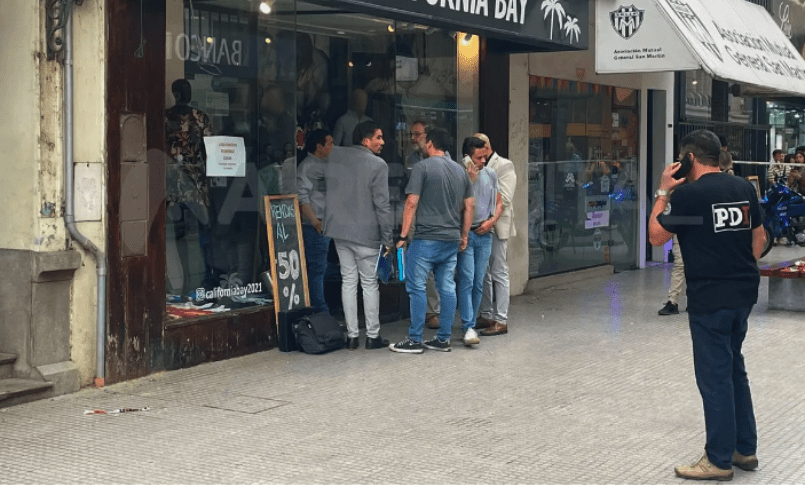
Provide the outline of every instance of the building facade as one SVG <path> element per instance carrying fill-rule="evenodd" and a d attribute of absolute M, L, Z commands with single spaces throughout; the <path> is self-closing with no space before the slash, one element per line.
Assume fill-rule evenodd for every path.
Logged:
<path fill-rule="evenodd" d="M 334 129 L 359 98 L 363 114 L 380 122 L 387 140 L 382 156 L 389 165 L 389 191 L 399 224 L 411 145 L 407 129 L 418 120 L 447 129 L 457 142 L 451 151 L 457 157 L 461 139 L 478 130 L 488 133 L 497 152 L 516 161 L 519 179 L 515 204 L 519 236 L 510 243 L 513 294 L 523 291 L 530 274 L 519 263 L 528 259 L 527 223 L 529 51 L 586 50 L 589 39 L 589 3 L 585 0 L 559 0 L 552 16 L 529 2 L 417 2 L 402 8 L 395 2 L 336 1 L 166 0 L 143 2 L 102 0 L 25 2 L 14 0 L 0 14 L 2 38 L 8 47 L 0 56 L 3 71 L 16 73 L 0 86 L 0 100 L 7 114 L 0 133 L 10 152 L 4 161 L 16 176 L 3 179 L 0 195 L 13 211 L 0 226 L 0 258 L 9 275 L 0 286 L 2 353 L 15 355 L 12 377 L 60 382 L 55 392 L 68 392 L 84 385 L 116 382 L 156 372 L 268 349 L 276 345 L 275 311 L 263 275 L 268 265 L 266 226 L 261 207 L 262 196 L 293 192 L 294 172 L 306 132 L 317 128 Z M 559 12 L 580 27 L 561 32 Z"/>

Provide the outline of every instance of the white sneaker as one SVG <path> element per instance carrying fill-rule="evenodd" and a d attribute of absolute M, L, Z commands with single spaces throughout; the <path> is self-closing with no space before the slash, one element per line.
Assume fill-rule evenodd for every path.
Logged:
<path fill-rule="evenodd" d="M 464 345 L 469 346 L 481 343 L 480 342 L 479 336 L 473 328 L 471 328 L 466 331 L 464 335 L 463 340 Z"/>

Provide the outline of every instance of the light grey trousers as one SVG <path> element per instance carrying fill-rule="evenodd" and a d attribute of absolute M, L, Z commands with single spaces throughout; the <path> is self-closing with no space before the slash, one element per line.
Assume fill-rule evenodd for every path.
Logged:
<path fill-rule="evenodd" d="M 376 270 L 379 248 L 371 248 L 352 242 L 336 239 L 334 241 L 339 258 L 342 280 L 341 297 L 349 338 L 357 338 L 359 334 L 357 291 L 359 279 L 363 292 L 364 313 L 367 337 L 378 338 L 380 328 L 379 317 L 379 286 L 376 274 Z"/>
<path fill-rule="evenodd" d="M 492 241 L 492 250 L 487 273 L 484 279 L 483 292 L 480 308 L 480 315 L 490 320 L 495 320 L 503 324 L 507 324 L 510 299 L 510 286 L 507 250 L 508 240 L 498 239 L 497 234 L 493 234 Z"/>

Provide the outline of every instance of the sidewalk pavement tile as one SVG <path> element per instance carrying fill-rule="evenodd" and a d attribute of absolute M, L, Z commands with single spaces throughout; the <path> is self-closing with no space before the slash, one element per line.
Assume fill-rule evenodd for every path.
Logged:
<path fill-rule="evenodd" d="M 0 483 L 561 483 L 685 483 L 674 476 L 673 466 L 694 461 L 704 446 L 704 428 L 700 397 L 695 385 L 686 315 L 660 317 L 655 313 L 665 300 L 670 265 L 660 265 L 562 286 L 512 299 L 508 335 L 484 339 L 474 349 L 456 345 L 455 352 L 403 355 L 377 350 L 311 355 L 271 351 L 171 372 L 0 410 Z M 805 397 L 805 335 L 803 314 L 767 310 L 767 282 L 763 279 L 760 301 L 752 313 L 745 351 L 759 429 L 759 471 L 736 471 L 734 483 L 805 483 Z M 383 325 L 383 336 L 393 341 L 405 337 L 408 321 Z M 112 415 L 83 415 L 85 410 L 146 407 L 150 410 Z M 456 324 L 453 339 L 462 338 Z"/>

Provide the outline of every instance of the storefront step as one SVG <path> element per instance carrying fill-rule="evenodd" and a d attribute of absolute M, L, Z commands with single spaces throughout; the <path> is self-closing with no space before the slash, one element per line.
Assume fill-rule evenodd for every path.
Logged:
<path fill-rule="evenodd" d="M 13 365 L 16 360 L 17 356 L 15 354 L 5 353 L 0 353 L 0 379 L 4 378 L 13 377 Z"/>
<path fill-rule="evenodd" d="M 604 265 L 585 269 L 550 275 L 528 280 L 524 294 L 532 294 L 545 289 L 549 288 L 598 277 L 606 277 L 614 274 L 614 266 L 610 265 Z"/>
<path fill-rule="evenodd" d="M 50 397 L 54 383 L 35 380 L 12 378 L 0 379 L 0 407 L 6 407 Z"/>

